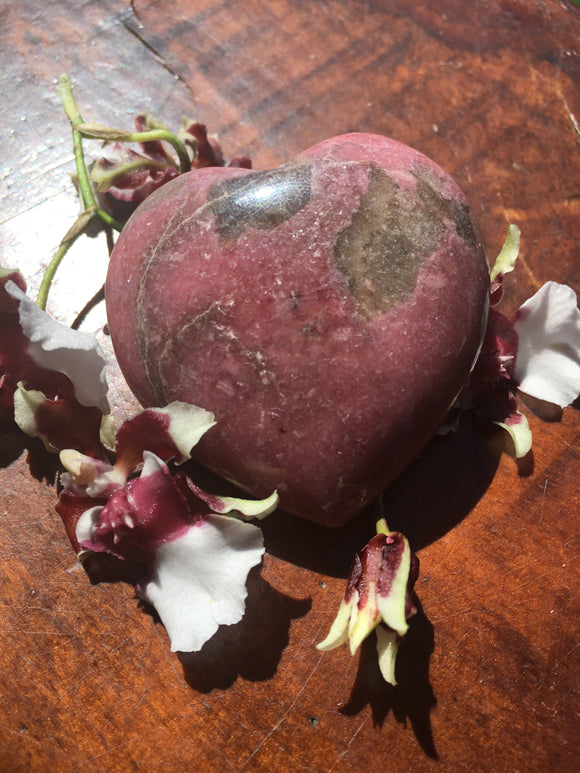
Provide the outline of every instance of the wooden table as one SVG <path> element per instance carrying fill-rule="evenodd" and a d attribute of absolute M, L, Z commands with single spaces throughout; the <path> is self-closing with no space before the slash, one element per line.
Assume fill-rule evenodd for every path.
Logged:
<path fill-rule="evenodd" d="M 10 432 L 1 440 L 0 769 L 7 771 L 520 771 L 577 770 L 578 649 L 579 413 L 574 407 L 547 422 L 525 408 L 534 434 L 533 457 L 519 465 L 501 450 L 500 436 L 465 423 L 458 434 L 437 438 L 385 497 L 391 525 L 405 530 L 420 555 L 419 610 L 399 655 L 397 688 L 380 683 L 371 643 L 352 659 L 344 647 L 322 655 L 313 646 L 327 631 L 342 594 L 350 557 L 370 536 L 366 519 L 334 533 L 279 515 L 266 523 L 267 554 L 261 574 L 251 574 L 248 613 L 242 624 L 222 631 L 198 655 L 172 655 L 163 627 L 139 607 L 132 587 L 119 583 L 92 586 L 72 553 L 55 508 L 54 469 L 31 443 L 31 469 L 22 436 Z M 79 209 L 69 178 L 73 168 L 69 130 L 53 84 L 62 71 L 70 73 L 85 119 L 130 127 L 135 113 L 146 108 L 177 127 L 184 112 L 219 132 L 227 155 L 250 154 L 257 169 L 275 166 L 320 139 L 353 130 L 385 133 L 420 149 L 449 171 L 465 191 L 481 223 L 491 257 L 498 253 L 509 221 L 522 227 L 522 253 L 514 279 L 507 282 L 503 311 L 510 314 L 549 278 L 580 288 L 580 89 L 580 11 L 566 0 L 405 1 L 311 0 L 132 0 L 20 2 L 0 5 L 2 263 L 21 268 L 34 292 L 52 252 Z M 51 295 L 50 311 L 69 323 L 103 280 L 106 260 L 105 244 L 86 239 L 74 247 Z M 113 400 L 120 415 L 133 407 L 119 377 L 113 379 Z M 104 326 L 101 306 L 87 318 L 87 330 Z"/>

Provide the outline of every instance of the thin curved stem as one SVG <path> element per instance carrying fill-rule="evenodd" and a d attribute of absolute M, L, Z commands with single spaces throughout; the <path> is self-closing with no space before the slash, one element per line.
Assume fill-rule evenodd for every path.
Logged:
<path fill-rule="evenodd" d="M 123 226 L 114 218 L 110 214 L 103 210 L 97 207 L 96 213 L 101 220 L 107 225 L 111 227 L 118 232 L 121 232 Z"/>
<path fill-rule="evenodd" d="M 123 228 L 113 217 L 99 207 L 94 195 L 84 157 L 82 145 L 82 136 L 76 127 L 83 123 L 82 119 L 72 92 L 72 84 L 68 75 L 64 74 L 59 79 L 58 90 L 63 108 L 70 122 L 72 130 L 73 148 L 80 194 L 83 202 L 84 210 L 64 237 L 44 273 L 36 300 L 37 305 L 42 309 L 46 309 L 48 295 L 55 275 L 63 259 L 74 242 L 82 234 L 94 223 L 97 218 L 109 226 L 120 232 Z"/>
<path fill-rule="evenodd" d="M 168 130 L 160 128 L 139 132 L 130 132 L 105 126 L 97 123 L 79 123 L 75 120 L 74 125 L 84 138 L 99 139 L 106 141 L 113 141 L 135 143 L 158 141 L 170 143 L 178 155 L 180 167 L 179 172 L 182 174 L 191 170 L 191 161 L 185 145 L 177 136 Z"/>
<path fill-rule="evenodd" d="M 82 136 L 76 127 L 83 123 L 82 119 L 72 92 L 72 85 L 69 75 L 63 74 L 60 78 L 58 87 L 58 91 L 60 96 L 62 105 L 71 125 L 72 131 L 74 157 L 77 171 L 78 183 L 79 188 L 85 209 L 93 208 L 97 209 L 97 204 L 92 189 L 84 158 L 84 154 L 82 146 Z"/>
<path fill-rule="evenodd" d="M 94 195 L 84 156 L 82 144 L 83 133 L 77 128 L 84 123 L 72 92 L 72 85 L 69 75 L 62 74 L 59 81 L 58 90 L 63 108 L 68 118 L 72 128 L 73 148 L 79 189 L 85 210 L 94 210 L 103 222 L 120 232 L 123 228 L 113 217 L 99 207 Z"/>
<path fill-rule="evenodd" d="M 145 132 L 139 132 L 129 135 L 128 141 L 133 142 L 160 141 L 164 141 L 172 145 L 178 156 L 180 165 L 180 174 L 191 171 L 191 162 L 185 146 L 176 136 L 167 130 L 160 129 L 156 129 Z"/>
<path fill-rule="evenodd" d="M 36 300 L 37 305 L 43 310 L 46 310 L 48 296 L 51 285 L 57 270 L 64 257 L 72 244 L 72 242 L 62 242 L 53 257 L 45 271 L 43 276 Z"/>
<path fill-rule="evenodd" d="M 49 291 L 56 272 L 67 252 L 77 239 L 81 235 L 90 227 L 99 216 L 99 211 L 93 208 L 87 210 L 80 215 L 64 237 L 44 273 L 37 296 L 36 303 L 41 309 L 45 310 L 46 308 Z"/>

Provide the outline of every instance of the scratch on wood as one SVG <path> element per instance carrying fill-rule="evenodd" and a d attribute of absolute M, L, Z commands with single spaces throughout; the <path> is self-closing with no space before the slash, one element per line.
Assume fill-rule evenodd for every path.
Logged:
<path fill-rule="evenodd" d="M 557 567 L 554 569 L 552 569 L 539 575 L 535 576 L 531 579 L 517 585 L 509 590 L 510 593 L 514 593 L 515 591 L 527 586 L 528 585 L 539 582 L 539 580 L 561 571 L 561 567 Z"/>
<path fill-rule="evenodd" d="M 576 138 L 577 142 L 580 142 L 580 126 L 575 116 L 572 112 L 564 96 L 561 94 L 563 103 L 566 116 L 571 126 Z"/>
<path fill-rule="evenodd" d="M 538 522 L 539 525 L 542 522 L 543 518 L 544 502 L 545 504 L 546 493 L 548 485 L 548 478 L 546 478 L 544 483 L 541 502 L 540 505 L 540 512 Z"/>
<path fill-rule="evenodd" d="M 346 753 L 348 749 L 355 739 L 359 734 L 364 726 L 367 722 L 368 718 L 365 718 L 350 739 L 347 744 L 347 747 L 342 754 L 344 756 Z"/>
<path fill-rule="evenodd" d="M 168 650 L 166 641 L 160 636 L 158 627 L 153 620 L 152 622 L 153 628 L 156 636 L 161 645 L 161 647 L 166 659 L 174 673 L 180 686 L 183 687 L 187 687 L 187 685 L 175 666 L 174 658 L 172 656 L 170 651 Z"/>
<path fill-rule="evenodd" d="M 279 720 L 257 745 L 251 753 L 243 765 L 239 770 L 239 773 L 246 769 L 250 762 L 263 746 L 284 722 L 296 704 L 313 676 L 317 670 L 324 654 L 321 654 L 316 663 L 290 705 Z"/>
<path fill-rule="evenodd" d="M 544 578 L 560 572 L 567 565 L 564 564 L 532 577 L 512 587 L 502 587 L 502 589 L 493 595 L 487 598 L 489 603 L 497 599 L 504 598 L 506 594 L 512 594 L 533 583 L 537 583 Z M 463 616 L 468 614 L 473 615 L 476 608 L 470 605 L 465 608 L 442 616 L 437 618 L 432 618 L 431 622 L 435 625 L 453 618 Z M 541 565 L 541 559 L 534 560 L 525 560 L 523 563 L 515 565 L 512 571 L 507 572 L 504 579 L 506 580 L 526 570 L 530 570 L 534 566 Z M 447 601 L 466 594 L 473 596 L 474 591 L 483 583 L 476 581 L 465 586 L 454 593 L 448 595 Z M 568 564 L 575 559 L 571 557 L 567 561 Z"/>
<path fill-rule="evenodd" d="M 558 666 L 572 654 L 580 647 L 580 643 L 578 643 L 558 659 L 553 665 L 554 669 L 557 665 Z"/>
<path fill-rule="evenodd" d="M 339 757 L 342 761 L 347 753 L 350 746 L 368 721 L 368 717 L 366 717 L 361 723 L 354 733 L 351 737 L 346 744 L 346 748 L 340 753 Z M 335 770 L 336 766 L 334 763 L 328 770 L 328 773 L 331 773 Z"/>

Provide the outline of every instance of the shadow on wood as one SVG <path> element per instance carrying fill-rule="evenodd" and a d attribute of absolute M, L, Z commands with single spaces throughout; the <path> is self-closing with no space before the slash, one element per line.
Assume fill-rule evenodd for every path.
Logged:
<path fill-rule="evenodd" d="M 375 636 L 369 636 L 362 645 L 357 676 L 348 703 L 340 709 L 341 713 L 350 716 L 360 713 L 368 704 L 371 708 L 373 723 L 377 726 L 382 726 L 390 710 L 400 724 L 410 721 L 417 740 L 426 755 L 433 759 L 438 759 L 433 736 L 430 715 L 437 702 L 429 678 L 429 661 L 434 649 L 434 634 L 432 625 L 426 616 L 418 599 L 414 598 L 417 614 L 412 618 L 409 630 L 399 649 L 396 667 L 398 684 L 393 687 L 383 680 L 378 667 Z"/>
<path fill-rule="evenodd" d="M 384 494 L 384 511 L 390 528 L 404 532 L 416 552 L 444 535 L 466 517 L 486 491 L 494 476 L 501 454 L 500 448 L 489 433 L 476 428 L 468 416 L 463 416 L 457 431 L 433 439 L 420 456 Z M 340 529 L 332 529 L 307 522 L 281 512 L 276 513 L 262 523 L 268 552 L 294 564 L 331 576 L 347 577 L 355 553 L 365 545 L 375 532 L 375 514 L 372 507 Z"/>
<path fill-rule="evenodd" d="M 257 567 L 251 572 L 247 582 L 248 594 L 245 616 L 240 623 L 232 626 L 222 626 L 198 653 L 180 653 L 179 658 L 182 663 L 185 679 L 192 688 L 203 693 L 209 693 L 215 689 L 227 690 L 239 677 L 249 681 L 264 681 L 274 676 L 283 652 L 288 643 L 291 621 L 307 614 L 311 607 L 311 599 L 296 600 L 282 594 L 271 587 L 260 575 Z"/>

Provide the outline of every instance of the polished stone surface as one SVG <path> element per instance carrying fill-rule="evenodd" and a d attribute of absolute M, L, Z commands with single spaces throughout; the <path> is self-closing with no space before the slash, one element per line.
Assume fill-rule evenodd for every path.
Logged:
<path fill-rule="evenodd" d="M 155 192 L 134 215 L 113 250 L 106 289 L 109 326 L 118 361 L 135 393 L 148 405 L 162 405 L 177 399 L 214 411 L 218 423 L 200 442 L 195 455 L 223 477 L 262 497 L 277 489 L 284 510 L 331 525 L 342 524 L 363 509 L 401 472 L 434 433 L 467 378 L 481 341 L 487 313 L 488 271 L 479 229 L 457 184 L 430 160 L 404 145 L 376 135 L 350 134 L 323 142 L 273 171 L 197 170 Z"/>

